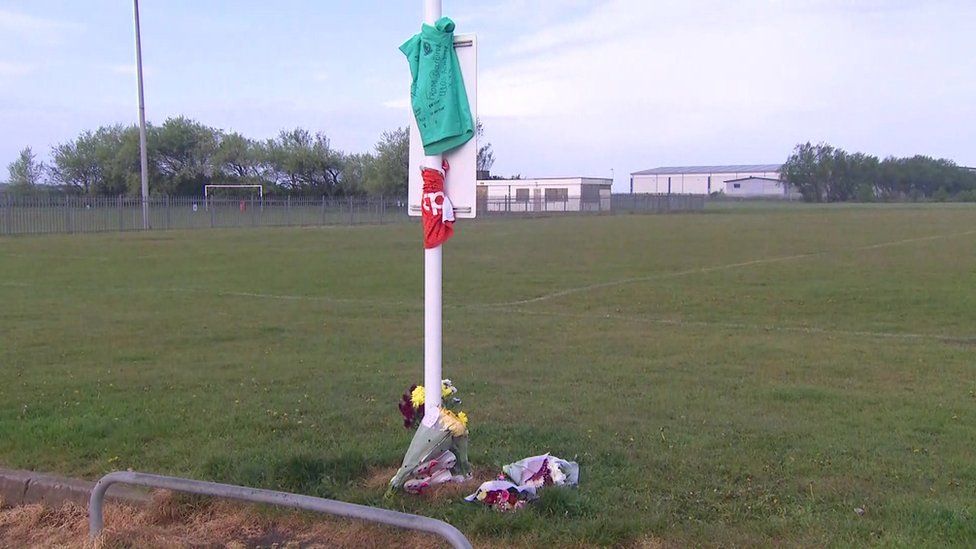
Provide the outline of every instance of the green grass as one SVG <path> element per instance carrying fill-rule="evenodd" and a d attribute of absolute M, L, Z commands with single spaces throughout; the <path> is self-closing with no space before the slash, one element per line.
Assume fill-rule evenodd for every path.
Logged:
<path fill-rule="evenodd" d="M 0 246 L 0 464 L 90 477 L 125 468 L 285 489 L 419 512 L 448 520 L 476 539 L 541 546 L 574 543 L 613 545 L 651 537 L 677 544 L 891 546 L 974 546 L 976 530 L 976 207 L 729 208 L 700 215 L 567 217 L 464 223 L 445 251 L 444 372 L 461 388 L 472 423 L 472 462 L 482 472 L 541 451 L 579 460 L 582 470 L 580 490 L 553 493 L 519 516 L 500 515 L 460 502 L 401 497 L 384 503 L 381 487 L 363 487 L 376 468 L 396 467 L 409 441 L 394 405 L 402 390 L 422 377 L 422 258 L 419 227 L 409 225 L 314 229 L 269 229 L 7 238 Z"/>

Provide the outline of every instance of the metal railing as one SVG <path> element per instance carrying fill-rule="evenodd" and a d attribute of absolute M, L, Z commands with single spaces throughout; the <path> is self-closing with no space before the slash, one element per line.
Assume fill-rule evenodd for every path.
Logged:
<path fill-rule="evenodd" d="M 322 197 L 255 197 L 250 198 L 152 197 L 146 202 L 150 229 L 192 229 L 246 227 L 351 225 L 398 223 L 409 222 L 405 198 L 357 197 L 332 198 Z M 143 230 L 141 197 L 94 197 L 71 195 L 22 196 L 7 194 L 0 196 L 0 235 L 60 233 L 83 233 Z M 556 215 L 571 214 L 658 213 L 697 211 L 704 210 L 705 197 L 689 195 L 616 194 L 609 196 L 550 198 L 541 197 L 519 200 L 514 197 L 493 197 L 481 199 L 477 205 L 479 217 Z"/>
<path fill-rule="evenodd" d="M 561 213 L 609 213 L 613 211 L 611 196 L 586 198 L 582 197 L 566 197 L 557 199 L 551 198 L 547 199 L 543 196 L 526 198 L 520 198 L 516 196 L 484 197 L 478 205 L 478 215 L 532 215 Z"/>
<path fill-rule="evenodd" d="M 251 198 L 241 199 L 190 197 L 152 197 L 148 201 L 149 228 L 154 229 L 188 229 L 246 227 L 381 224 L 407 221 L 405 200 L 384 198 L 337 198 L 317 197 Z M 0 196 L 0 235 L 60 233 L 82 233 L 143 230 L 141 197 L 38 196 Z"/>
<path fill-rule="evenodd" d="M 660 213 L 702 211 L 705 206 L 705 197 L 701 195 L 655 194 L 605 194 L 601 196 L 552 198 L 547 199 L 543 196 L 523 198 L 510 195 L 495 197 L 482 198 L 478 205 L 478 215 L 542 215 L 567 213 L 590 214 L 625 213 Z"/>
<path fill-rule="evenodd" d="M 113 472 L 102 477 L 93 488 L 89 503 L 89 514 L 90 538 L 95 539 L 103 530 L 103 509 L 106 490 L 113 484 L 120 483 L 172 490 L 181 492 L 289 507 L 378 523 L 438 535 L 456 549 L 471 549 L 471 544 L 461 532 L 450 524 L 436 519 L 394 511 L 303 495 L 166 476 L 135 472 Z"/>
<path fill-rule="evenodd" d="M 615 213 L 664 213 L 697 212 L 704 210 L 707 198 L 705 195 L 675 194 L 616 194 L 612 196 L 612 206 Z"/>

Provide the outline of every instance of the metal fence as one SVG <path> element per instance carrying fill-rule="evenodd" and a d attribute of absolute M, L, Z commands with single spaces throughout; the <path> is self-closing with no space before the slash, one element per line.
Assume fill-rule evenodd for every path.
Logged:
<path fill-rule="evenodd" d="M 177 491 L 301 509 L 373 522 L 434 534 L 449 542 L 454 549 L 471 549 L 471 544 L 463 534 L 450 524 L 436 519 L 384 509 L 296 494 L 173 477 L 126 471 L 108 473 L 98 481 L 92 490 L 89 503 L 90 538 L 95 541 L 103 528 L 103 506 L 106 492 L 112 484 L 121 483 L 173 490 Z"/>
<path fill-rule="evenodd" d="M 612 208 L 615 213 L 665 213 L 698 212 L 704 211 L 707 197 L 703 195 L 653 194 L 614 194 L 612 198 Z"/>
<path fill-rule="evenodd" d="M 406 208 L 403 200 L 373 198 L 291 198 L 205 199 L 201 197 L 160 197 L 148 199 L 149 224 L 152 229 L 180 229 L 285 226 L 380 224 L 407 221 Z M 99 197 L 53 196 L 28 197 L 0 196 L 0 235 L 59 233 L 79 233 L 142 230 L 142 199 L 137 197 Z"/>
<path fill-rule="evenodd" d="M 534 215 L 556 213 L 609 213 L 613 211 L 611 197 L 607 196 L 603 198 L 597 197 L 590 199 L 578 197 L 568 197 L 560 199 L 546 199 L 541 196 L 533 198 L 521 199 L 511 196 L 484 198 L 478 203 L 478 215 Z"/>
<path fill-rule="evenodd" d="M 252 198 L 153 197 L 148 200 L 149 227 L 153 229 L 196 229 L 211 228 L 380 224 L 409 222 L 405 198 L 314 198 L 310 197 Z M 137 197 L 90 197 L 63 195 L 21 196 L 0 194 L 0 235 L 60 233 L 83 233 L 142 230 L 142 200 Z M 478 216 L 528 216 L 573 214 L 660 213 L 704 210 L 705 196 L 621 194 L 589 200 L 571 197 L 560 200 L 537 200 L 520 201 L 508 198 L 482 200 L 478 205 Z"/>

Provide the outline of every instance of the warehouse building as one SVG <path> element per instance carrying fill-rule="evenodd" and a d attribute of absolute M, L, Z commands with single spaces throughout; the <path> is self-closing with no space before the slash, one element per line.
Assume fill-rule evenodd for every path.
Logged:
<path fill-rule="evenodd" d="M 611 206 L 611 194 L 612 178 L 577 177 L 545 178 L 500 180 L 485 179 L 477 181 L 478 212 L 530 212 L 609 211 Z"/>
<path fill-rule="evenodd" d="M 779 181 L 782 164 L 758 164 L 754 165 L 692 166 L 674 167 L 660 167 L 631 173 L 630 193 L 677 194 L 698 194 L 705 195 L 719 192 L 728 193 L 727 182 L 739 179 L 759 178 Z M 750 188 L 754 187 L 754 183 L 750 183 Z"/>
<path fill-rule="evenodd" d="M 726 181 L 725 195 L 732 197 L 751 198 L 769 198 L 796 199 L 800 197 L 799 193 L 792 191 L 789 186 L 779 179 L 762 177 L 750 176 Z"/>

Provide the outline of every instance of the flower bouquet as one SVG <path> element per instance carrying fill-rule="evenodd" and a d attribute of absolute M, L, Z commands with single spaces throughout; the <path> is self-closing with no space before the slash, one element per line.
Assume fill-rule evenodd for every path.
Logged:
<path fill-rule="evenodd" d="M 516 511 L 524 507 L 527 502 L 535 498 L 534 492 L 522 488 L 509 481 L 500 479 L 483 483 L 476 492 L 463 499 L 469 502 L 478 502 L 500 512 Z"/>
<path fill-rule="evenodd" d="M 516 484 L 523 488 L 537 489 L 548 486 L 573 485 L 578 484 L 579 468 L 577 463 L 564 460 L 548 454 L 530 457 L 504 466 L 502 470 Z"/>
<path fill-rule="evenodd" d="M 430 425 L 425 423 L 425 387 L 413 385 L 401 398 L 398 407 L 403 418 L 404 427 L 416 431 L 401 466 L 390 482 L 386 496 L 391 496 L 398 490 L 403 489 L 411 493 L 421 493 L 432 485 L 454 480 L 459 481 L 469 477 L 471 469 L 468 459 L 468 442 L 467 415 L 458 409 L 462 401 L 456 396 L 457 390 L 449 379 L 444 379 L 441 386 L 442 406 Z"/>
<path fill-rule="evenodd" d="M 520 510 L 526 503 L 536 499 L 538 490 L 548 486 L 577 486 L 579 478 L 579 467 L 577 463 L 564 460 L 548 454 L 530 457 L 504 466 L 502 475 L 496 480 L 485 482 L 472 494 L 466 497 L 465 501 L 480 503 L 498 511 L 506 512 Z"/>

